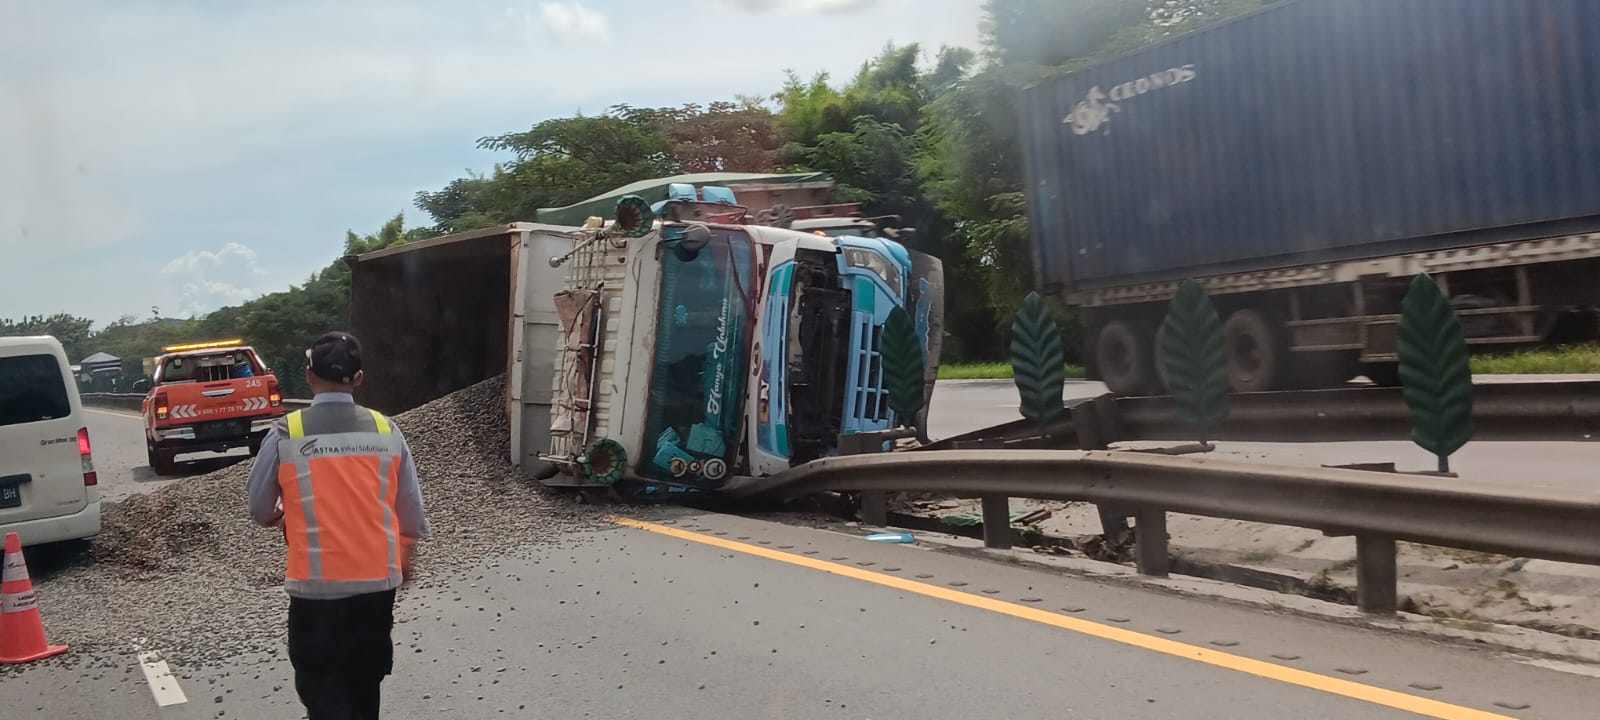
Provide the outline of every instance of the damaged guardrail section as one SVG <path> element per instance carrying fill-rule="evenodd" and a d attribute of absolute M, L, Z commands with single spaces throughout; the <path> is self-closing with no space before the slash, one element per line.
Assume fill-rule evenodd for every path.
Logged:
<path fill-rule="evenodd" d="M 753 479 L 727 492 L 735 498 L 783 499 L 825 491 L 884 492 L 933 492 L 980 498 L 1001 508 L 1008 497 L 1094 502 L 1129 509 L 1136 520 L 1136 552 L 1142 574 L 1167 575 L 1166 513 L 1173 512 L 1316 529 L 1332 535 L 1354 535 L 1358 540 L 1358 606 L 1367 613 L 1393 613 L 1397 608 L 1395 541 L 1403 540 L 1438 546 L 1600 566 L 1600 493 L 1557 488 L 1511 487 L 1447 477 L 1326 468 L 1282 467 L 1190 456 L 1073 450 L 948 450 L 826 458 L 769 478 Z M 986 541 L 992 547 L 1009 545 L 998 537 L 1010 527 L 1001 523 L 991 539 L 986 522 Z"/>

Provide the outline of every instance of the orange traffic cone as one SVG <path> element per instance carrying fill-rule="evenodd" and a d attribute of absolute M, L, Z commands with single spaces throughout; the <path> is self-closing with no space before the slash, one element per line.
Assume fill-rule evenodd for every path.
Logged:
<path fill-rule="evenodd" d="M 68 646 L 52 646 L 47 643 L 41 616 L 37 607 L 37 601 L 21 550 L 20 538 L 15 532 L 6 534 L 3 562 L 0 572 L 0 664 L 15 664 L 28 663 L 62 654 L 68 651 Z"/>

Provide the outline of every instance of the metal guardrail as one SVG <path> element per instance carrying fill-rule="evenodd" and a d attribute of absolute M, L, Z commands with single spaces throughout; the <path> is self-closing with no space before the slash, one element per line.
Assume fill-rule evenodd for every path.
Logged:
<path fill-rule="evenodd" d="M 80 393 L 80 401 L 86 406 L 140 411 L 145 394 L 93 393 Z"/>
<path fill-rule="evenodd" d="M 137 411 L 141 410 L 145 394 L 139 393 L 80 393 L 80 398 L 83 404 L 88 406 L 130 410 Z M 291 409 L 302 409 L 309 406 L 311 400 L 285 399 L 282 402 L 285 407 Z"/>
<path fill-rule="evenodd" d="M 1399 388 L 1348 388 L 1331 390 L 1232 394 L 1229 415 L 1215 438 L 1226 441 L 1293 442 L 1404 441 L 1411 436 L 1411 418 Z M 1473 387 L 1475 441 L 1600 441 L 1600 381 L 1478 384 Z M 1143 397 L 1121 398 L 1108 395 L 1075 403 L 1045 431 L 1050 441 L 1041 442 L 1037 425 L 1023 420 L 960 435 L 925 446 L 925 450 L 949 450 L 963 443 L 993 441 L 1052 447 L 1101 447 L 1110 442 L 1148 440 L 1184 440 L 1193 434 L 1179 422 L 1172 397 Z"/>
<path fill-rule="evenodd" d="M 1170 456 L 1122 452 L 1055 450 L 949 450 L 826 458 L 768 478 L 749 479 L 724 491 L 740 499 L 782 499 L 825 491 L 886 492 L 932 492 L 984 498 L 985 515 L 1000 519 L 993 528 L 985 522 L 986 545 L 1009 548 L 1011 531 L 1004 510 L 1010 497 L 1082 501 L 1129 510 L 1136 523 L 1136 555 L 1141 573 L 1164 577 L 1168 570 L 1166 513 L 1173 512 L 1308 528 L 1357 538 L 1358 605 L 1365 612 L 1392 613 L 1398 608 L 1395 544 L 1398 540 L 1515 556 L 1600 565 L 1600 493 L 1555 488 L 1513 487 L 1446 477 L 1325 468 L 1282 467 L 1193 456 Z"/>

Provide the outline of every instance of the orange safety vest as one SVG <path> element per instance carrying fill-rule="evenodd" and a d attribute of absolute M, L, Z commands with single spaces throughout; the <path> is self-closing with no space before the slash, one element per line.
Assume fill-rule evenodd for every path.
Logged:
<path fill-rule="evenodd" d="M 410 555 L 412 541 L 399 533 L 396 508 L 403 445 L 386 418 L 377 412 L 347 403 L 328 403 L 288 414 L 280 424 L 278 480 L 282 494 L 288 554 L 285 590 L 304 597 L 338 597 L 384 591 L 401 586 L 403 564 Z"/>

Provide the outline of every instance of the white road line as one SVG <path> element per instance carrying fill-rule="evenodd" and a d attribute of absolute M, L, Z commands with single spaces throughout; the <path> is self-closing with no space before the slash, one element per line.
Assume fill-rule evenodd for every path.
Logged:
<path fill-rule="evenodd" d="M 180 687 L 177 679 L 171 672 L 167 664 L 158 652 L 145 652 L 139 654 L 139 662 L 158 707 L 165 707 L 173 705 L 187 703 L 187 697 Z"/>

